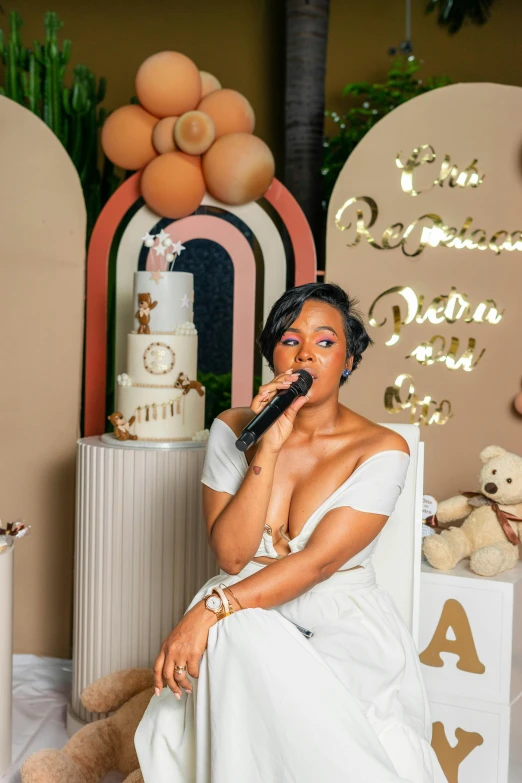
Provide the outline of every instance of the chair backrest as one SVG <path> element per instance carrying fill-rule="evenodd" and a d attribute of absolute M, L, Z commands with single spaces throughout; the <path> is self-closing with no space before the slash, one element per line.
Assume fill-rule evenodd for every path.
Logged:
<path fill-rule="evenodd" d="M 423 476 L 424 464 L 424 444 L 420 443 L 419 427 L 411 424 L 387 424 L 382 425 L 400 434 L 407 441 L 411 456 L 405 486 L 393 513 L 387 522 L 380 536 L 373 558 L 377 582 L 389 592 L 417 644 L 418 638 L 420 573 L 421 569 L 422 521 Z"/>

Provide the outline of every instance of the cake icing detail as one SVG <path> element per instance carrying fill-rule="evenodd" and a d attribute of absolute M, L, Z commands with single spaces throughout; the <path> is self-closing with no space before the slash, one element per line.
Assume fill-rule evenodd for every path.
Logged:
<path fill-rule="evenodd" d="M 192 437 L 192 441 L 207 441 L 209 437 L 209 431 L 208 429 L 204 429 L 195 433 Z"/>
<path fill-rule="evenodd" d="M 196 335 L 198 334 L 194 323 L 190 322 L 185 322 L 185 323 L 178 325 L 175 330 L 174 335 L 179 336 Z"/>
<path fill-rule="evenodd" d="M 153 342 L 147 348 L 144 353 L 143 359 L 145 369 L 150 373 L 155 375 L 167 374 L 173 370 L 175 363 L 175 353 L 168 344 L 160 342 Z"/>

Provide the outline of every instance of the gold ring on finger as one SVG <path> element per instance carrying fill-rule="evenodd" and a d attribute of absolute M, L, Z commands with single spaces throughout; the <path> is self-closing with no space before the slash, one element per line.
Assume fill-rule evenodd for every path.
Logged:
<path fill-rule="evenodd" d="M 175 673 L 178 674 L 182 674 L 185 672 L 187 667 L 185 666 L 180 666 L 176 665 L 175 668 Z"/>

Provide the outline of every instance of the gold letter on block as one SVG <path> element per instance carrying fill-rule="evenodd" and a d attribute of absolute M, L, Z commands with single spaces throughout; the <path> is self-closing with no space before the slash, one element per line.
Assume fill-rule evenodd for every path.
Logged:
<path fill-rule="evenodd" d="M 459 727 L 455 731 L 455 735 L 457 739 L 457 744 L 454 748 L 448 742 L 442 722 L 435 722 L 433 726 L 432 746 L 437 756 L 439 762 L 447 779 L 448 783 L 458 783 L 458 773 L 459 767 L 463 760 L 477 747 L 483 744 L 484 740 L 480 734 L 473 732 L 467 732 Z"/>
<path fill-rule="evenodd" d="M 421 662 L 431 667 L 443 667 L 444 663 L 440 656 L 440 652 L 449 652 L 458 655 L 457 669 L 479 674 L 485 673 L 485 667 L 479 660 L 468 618 L 462 605 L 456 599 L 450 599 L 445 602 L 440 619 L 431 641 L 428 646 L 420 655 Z M 447 633 L 449 626 L 454 630 L 455 640 L 447 639 Z"/>

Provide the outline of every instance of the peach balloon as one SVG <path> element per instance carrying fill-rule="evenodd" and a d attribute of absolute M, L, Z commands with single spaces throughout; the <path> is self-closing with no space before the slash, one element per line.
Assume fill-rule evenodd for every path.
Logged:
<path fill-rule="evenodd" d="M 253 201 L 264 195 L 273 180 L 275 168 L 274 158 L 268 146 L 259 138 L 247 133 L 236 133 L 223 136 L 217 140 L 203 157 L 203 171 L 208 191 L 218 200 L 231 205 L 239 205 Z"/>
<path fill-rule="evenodd" d="M 216 129 L 216 137 L 238 132 L 252 133 L 255 125 L 255 116 L 252 107 L 245 97 L 237 91 L 229 89 L 222 89 L 211 93 L 202 99 L 198 106 L 198 110 L 205 112 L 213 119 Z"/>
<path fill-rule="evenodd" d="M 171 116 L 179 116 L 185 112 L 196 108 L 201 96 L 201 79 L 197 67 L 190 58 L 178 52 L 165 51 L 156 54 L 146 59 L 138 70 L 136 78 L 136 93 L 141 104 L 151 113 L 160 118 Z"/>
<path fill-rule="evenodd" d="M 515 409 L 516 409 L 518 413 L 522 415 L 522 392 L 520 392 L 515 398 L 514 403 Z"/>
<path fill-rule="evenodd" d="M 152 139 L 153 144 L 157 152 L 161 154 L 175 150 L 176 146 L 174 138 L 174 128 L 179 117 L 167 117 L 158 121 L 153 130 Z"/>
<path fill-rule="evenodd" d="M 149 207 L 160 216 L 174 219 L 184 217 L 191 214 L 200 205 L 205 193 L 205 184 L 202 173 L 200 157 L 187 155 L 178 151 L 173 151 L 159 156 L 144 170 L 141 180 L 141 189 L 142 195 Z"/>
<path fill-rule="evenodd" d="M 208 150 L 210 146 L 213 142 L 216 134 L 213 120 L 209 116 L 203 112 L 197 110 L 188 112 L 181 116 L 178 120 L 174 129 L 174 137 L 176 145 L 184 152 L 193 155 L 200 155 Z"/>
<path fill-rule="evenodd" d="M 137 170 L 143 167 L 157 155 L 152 143 L 153 129 L 158 119 L 145 111 L 140 105 L 129 105 L 119 108 L 109 115 L 102 128 L 101 139 L 102 147 L 107 157 L 116 165 L 128 170 Z"/>
<path fill-rule="evenodd" d="M 201 96 L 202 98 L 214 91 L 221 89 L 221 84 L 215 76 L 205 71 L 200 71 L 200 76 L 202 85 L 202 89 Z"/>

